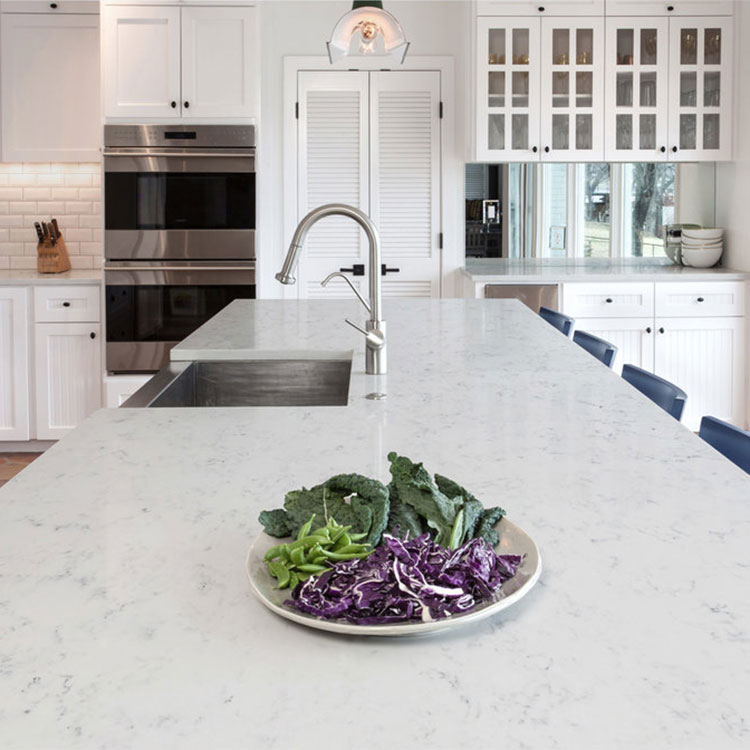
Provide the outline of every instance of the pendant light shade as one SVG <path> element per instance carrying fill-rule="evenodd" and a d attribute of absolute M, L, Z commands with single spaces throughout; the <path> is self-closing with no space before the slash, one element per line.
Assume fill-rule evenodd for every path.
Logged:
<path fill-rule="evenodd" d="M 382 9 L 382 2 L 373 1 L 365 3 L 354 1 L 352 10 L 342 16 L 334 28 L 331 39 L 327 44 L 330 62 L 334 63 L 348 56 L 391 56 L 402 64 L 410 43 L 406 40 L 401 26 L 393 15 Z"/>

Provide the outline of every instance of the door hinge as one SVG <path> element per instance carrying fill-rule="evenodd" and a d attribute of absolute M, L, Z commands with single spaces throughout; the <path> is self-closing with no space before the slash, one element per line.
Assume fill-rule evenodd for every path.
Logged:
<path fill-rule="evenodd" d="M 295 102 L 295 118 L 298 119 L 299 119 L 299 101 Z"/>
<path fill-rule="evenodd" d="M 439 103 L 439 119 L 443 119 L 443 103 L 441 100 Z"/>
<path fill-rule="evenodd" d="M 439 249 L 443 249 L 443 232 L 440 232 L 439 235 Z"/>

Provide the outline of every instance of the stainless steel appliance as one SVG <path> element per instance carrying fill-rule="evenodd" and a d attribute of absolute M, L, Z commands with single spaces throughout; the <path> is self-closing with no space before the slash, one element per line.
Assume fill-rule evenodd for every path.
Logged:
<path fill-rule="evenodd" d="M 168 361 L 169 349 L 236 298 L 255 298 L 255 126 L 106 125 L 104 134 L 105 268 L 107 341 L 107 368 L 110 373 L 156 371 Z"/>
<path fill-rule="evenodd" d="M 486 284 L 485 289 L 485 298 L 518 299 L 535 312 L 539 312 L 541 306 L 547 307 L 554 310 L 558 310 L 558 286 L 554 284 L 519 284 L 515 285 L 497 284 Z"/>

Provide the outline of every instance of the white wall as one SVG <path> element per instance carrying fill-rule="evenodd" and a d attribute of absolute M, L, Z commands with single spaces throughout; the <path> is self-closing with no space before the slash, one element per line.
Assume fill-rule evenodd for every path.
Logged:
<path fill-rule="evenodd" d="M 258 164 L 258 295 L 265 298 L 282 296 L 283 288 L 272 276 L 280 268 L 289 238 L 284 236 L 283 216 L 283 60 L 285 56 L 326 56 L 326 43 L 337 20 L 351 8 L 351 2 L 324 0 L 265 0 L 260 3 L 261 75 L 261 115 L 259 123 Z M 450 268 L 463 266 L 463 165 L 466 159 L 470 108 L 469 61 L 471 33 L 471 4 L 466 0 L 387 0 L 383 6 L 399 20 L 411 45 L 407 56 L 452 56 L 455 62 L 454 140 L 444 146 L 443 189 L 447 194 L 452 216 L 444 218 L 444 225 L 455 225 L 446 240 L 444 263 Z M 448 296 L 452 296 L 453 290 L 448 288 Z"/>

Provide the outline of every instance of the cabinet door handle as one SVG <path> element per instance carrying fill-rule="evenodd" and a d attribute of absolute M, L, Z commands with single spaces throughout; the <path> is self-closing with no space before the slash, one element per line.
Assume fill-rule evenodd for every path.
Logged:
<path fill-rule="evenodd" d="M 662 153 L 666 153 L 667 149 L 666 146 L 662 146 L 660 149 L 661 154 Z"/>
<path fill-rule="evenodd" d="M 96 337 L 96 333 L 95 332 L 91 332 L 90 334 L 90 338 L 93 339 L 97 338 Z"/>
<path fill-rule="evenodd" d="M 400 268 L 387 268 L 386 264 L 384 263 L 385 264 L 381 264 L 381 275 L 384 276 L 388 273 L 396 273 L 400 272 Z"/>
<path fill-rule="evenodd" d="M 539 147 L 535 146 L 531 148 L 533 153 L 537 153 L 538 152 L 538 148 Z"/>
<path fill-rule="evenodd" d="M 662 327 L 661 327 L 658 329 L 660 334 L 664 334 L 665 333 L 665 329 Z"/>
<path fill-rule="evenodd" d="M 671 12 L 674 11 L 674 7 L 673 5 L 669 5 L 668 7 L 667 5 L 667 11 Z"/>
<path fill-rule="evenodd" d="M 701 303 L 705 301 L 703 297 L 698 297 L 697 300 L 698 303 Z"/>
<path fill-rule="evenodd" d="M 678 147 L 677 146 L 673 146 L 672 148 L 672 152 L 675 153 L 679 152 L 678 151 Z"/>
<path fill-rule="evenodd" d="M 649 335 L 652 331 L 652 328 L 650 326 L 646 328 L 646 331 Z"/>
<path fill-rule="evenodd" d="M 545 7 L 543 6 L 539 6 L 538 9 L 539 12 L 543 12 L 545 11 Z"/>
<path fill-rule="evenodd" d="M 71 303 L 68 301 L 64 301 L 62 304 L 62 306 L 67 308 L 71 306 Z"/>
<path fill-rule="evenodd" d="M 185 101 L 184 103 L 184 107 L 187 108 L 189 108 L 190 104 L 189 105 L 189 101 Z"/>
<path fill-rule="evenodd" d="M 50 8 L 54 10 L 58 8 L 58 4 L 55 2 L 51 2 L 49 6 Z"/>
<path fill-rule="evenodd" d="M 544 149 L 545 153 L 549 153 L 550 151 L 550 147 L 546 145 Z"/>
<path fill-rule="evenodd" d="M 339 271 L 343 273 L 349 273 L 355 276 L 365 276 L 365 269 L 364 264 L 353 264 L 352 268 L 340 268 Z"/>
<path fill-rule="evenodd" d="M 605 302 L 609 304 L 613 303 L 613 299 L 608 297 L 609 298 L 606 298 Z"/>
<path fill-rule="evenodd" d="M 177 107 L 177 102 L 173 100 L 173 101 L 170 102 L 171 109 L 172 107 L 173 109 Z"/>

